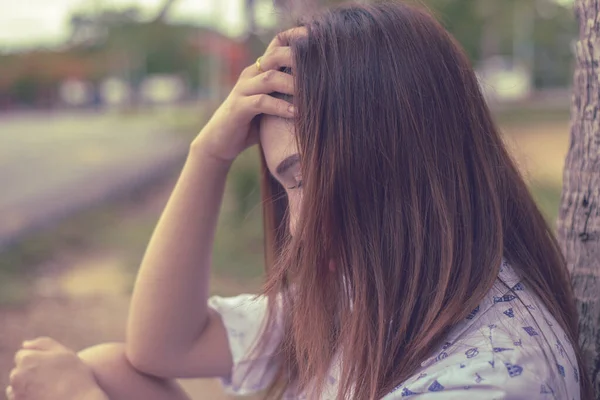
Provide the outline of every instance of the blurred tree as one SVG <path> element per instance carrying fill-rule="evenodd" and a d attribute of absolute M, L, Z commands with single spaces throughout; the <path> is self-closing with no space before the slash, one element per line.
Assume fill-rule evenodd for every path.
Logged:
<path fill-rule="evenodd" d="M 537 13 L 533 40 L 535 48 L 534 76 L 536 87 L 544 87 L 569 86 L 573 75 L 573 56 L 572 43 L 577 39 L 577 23 L 574 18 L 572 8 L 563 7 L 546 0 L 542 3 L 538 2 Z"/>
<path fill-rule="evenodd" d="M 579 40 L 576 45 L 576 65 L 574 77 L 574 92 L 572 106 L 572 118 L 570 146 L 565 165 L 563 189 L 558 224 L 558 236 L 568 264 L 575 293 L 579 314 L 580 342 L 595 391 L 595 398 L 600 400 L 600 124 L 600 0 L 576 0 L 576 12 L 580 25 Z"/>
<path fill-rule="evenodd" d="M 522 64 L 531 69 L 536 87 L 567 86 L 572 76 L 572 53 L 569 44 L 576 38 L 576 25 L 569 7 L 562 6 L 551 0 L 413 0 L 414 3 L 426 5 L 461 44 L 472 61 L 476 66 L 493 56 L 502 56 L 518 64 Z"/>
<path fill-rule="evenodd" d="M 257 3 L 256 0 L 244 0 L 246 17 L 247 31 L 252 34 L 256 33 L 257 28 L 256 19 L 256 7 Z"/>
<path fill-rule="evenodd" d="M 161 74 L 178 75 L 188 83 L 190 89 L 198 90 L 208 85 L 210 79 L 206 71 L 209 59 L 219 58 L 228 69 L 220 74 L 219 81 L 226 86 L 235 81 L 243 65 L 247 65 L 247 52 L 241 43 L 207 27 L 169 23 L 161 19 L 143 19 L 139 10 L 135 8 L 117 10 L 106 9 L 94 14 L 76 13 L 70 19 L 72 30 L 71 38 L 62 48 L 53 50 L 41 50 L 2 55 L 0 59 L 0 102 L 3 107 L 40 104 L 42 98 L 51 103 L 60 82 L 69 79 L 80 79 L 99 84 L 106 76 L 119 77 L 127 81 L 135 88 L 149 74 Z"/>
<path fill-rule="evenodd" d="M 462 45 L 469 56 L 472 60 L 478 60 L 482 52 L 482 47 L 487 49 L 491 46 L 496 47 L 491 41 L 496 39 L 496 34 L 492 31 L 486 35 L 482 40 L 484 28 L 484 21 L 492 11 L 491 7 L 487 8 L 481 5 L 479 0 L 464 0 L 460 1 L 446 0 L 426 0 L 424 3 L 428 6 L 434 14 Z M 504 8 L 505 1 L 501 2 Z M 488 51 L 495 51 L 493 48 Z M 491 27 L 496 27 L 494 23 Z M 485 41 L 485 46 L 481 44 Z"/>
<path fill-rule="evenodd" d="M 160 21 L 164 21 L 170 10 L 177 0 L 165 0 L 159 12 L 155 18 L 154 20 L 155 22 Z"/>

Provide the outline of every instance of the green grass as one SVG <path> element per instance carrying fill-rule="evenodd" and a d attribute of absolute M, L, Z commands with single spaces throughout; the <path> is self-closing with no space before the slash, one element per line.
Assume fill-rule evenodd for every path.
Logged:
<path fill-rule="evenodd" d="M 562 188 L 558 187 L 542 185 L 534 185 L 531 186 L 531 192 L 539 207 L 549 224 L 553 227 L 555 227 L 558 215 L 560 204 Z"/>
<path fill-rule="evenodd" d="M 526 106 L 520 107 L 508 107 L 504 109 L 496 111 L 494 114 L 496 121 L 502 126 L 510 126 L 514 125 L 525 126 L 529 126 L 537 124 L 541 122 L 545 123 L 552 122 L 563 122 L 570 119 L 570 109 L 567 107 L 548 109 L 533 108 Z"/>
<path fill-rule="evenodd" d="M 213 270 L 218 274 L 241 282 L 259 279 L 264 269 L 262 210 L 259 183 L 259 165 L 257 149 L 252 149 L 240 155 L 234 164 L 229 177 L 215 241 L 215 247 L 213 257 Z"/>
<path fill-rule="evenodd" d="M 61 254 L 77 254 L 97 252 L 101 249 L 113 249 L 126 248 L 125 258 L 133 266 L 141 258 L 155 219 L 149 216 L 140 216 L 128 220 L 123 218 L 129 207 L 134 207 L 139 199 L 135 195 L 120 198 L 70 217 L 25 238 L 17 244 L 6 249 L 0 253 L 0 304 L 12 304 L 17 303 L 28 297 L 32 275 L 36 273 L 36 267 L 43 266 L 47 262 L 60 259 Z"/>

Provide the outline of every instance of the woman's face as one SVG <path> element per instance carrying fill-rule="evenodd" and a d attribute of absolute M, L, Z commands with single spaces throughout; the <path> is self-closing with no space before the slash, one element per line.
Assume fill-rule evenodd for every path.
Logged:
<path fill-rule="evenodd" d="M 289 205 L 289 228 L 291 235 L 294 235 L 298 218 L 302 193 L 302 183 L 300 159 L 293 130 L 293 125 L 291 121 L 282 118 L 269 115 L 262 115 L 260 123 L 260 140 L 264 153 L 267 166 L 271 174 L 282 186 L 285 190 L 287 194 Z"/>

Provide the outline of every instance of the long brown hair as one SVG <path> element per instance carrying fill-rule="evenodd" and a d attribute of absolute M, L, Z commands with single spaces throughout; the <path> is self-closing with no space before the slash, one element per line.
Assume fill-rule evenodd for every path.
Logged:
<path fill-rule="evenodd" d="M 330 9 L 302 22 L 308 36 L 288 40 L 295 58 L 296 108 L 295 130 L 302 161 L 303 199 L 297 232 L 290 236 L 285 192 L 270 175 L 263 162 L 263 192 L 267 278 L 265 292 L 269 299 L 269 326 L 283 320 L 284 334 L 278 350 L 279 373 L 269 393 L 275 397 L 290 388 L 314 388 L 312 399 L 323 389 L 328 371 L 337 354 L 341 366 L 339 399 L 379 399 L 412 375 L 439 344 L 451 328 L 477 306 L 497 280 L 502 257 L 506 258 L 561 325 L 576 348 L 578 364 L 583 365 L 577 346 L 577 315 L 566 266 L 552 231 L 541 214 L 504 145 L 479 88 L 475 74 L 461 48 L 429 13 L 402 3 L 390 2 L 369 5 L 353 4 Z M 582 367 L 582 398 L 590 398 L 590 385 Z M 329 269 L 329 260 L 335 260 L 335 272 Z M 268 328 L 262 340 L 269 341 Z"/>

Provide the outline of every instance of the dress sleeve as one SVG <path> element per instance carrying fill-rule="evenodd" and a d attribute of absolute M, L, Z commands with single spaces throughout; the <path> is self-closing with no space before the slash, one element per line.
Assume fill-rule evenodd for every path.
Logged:
<path fill-rule="evenodd" d="M 281 337 L 281 328 L 279 324 L 275 324 L 276 331 L 272 333 L 270 341 L 266 347 L 262 348 L 260 354 L 254 349 L 257 341 L 263 332 L 264 324 L 266 323 L 267 303 L 267 297 L 245 294 L 233 297 L 226 297 L 214 296 L 209 299 L 208 305 L 220 315 L 227 333 L 228 341 L 233 360 L 233 367 L 229 376 L 221 379 L 222 383 L 227 394 L 234 395 L 251 395 L 266 389 L 275 377 L 277 364 L 274 358 L 274 353 Z"/>

